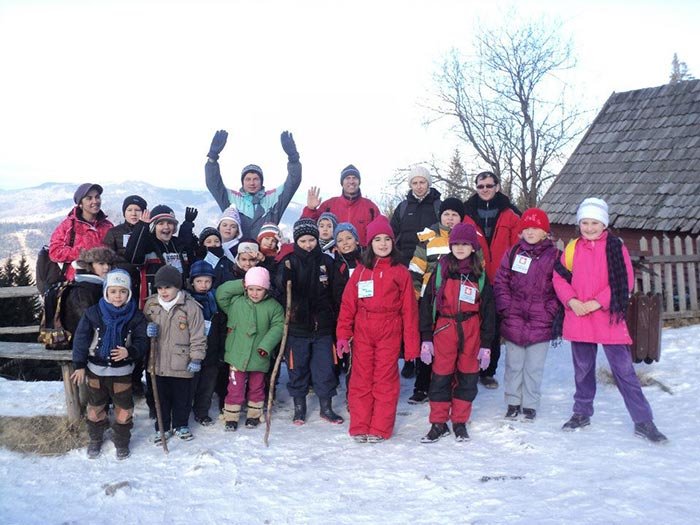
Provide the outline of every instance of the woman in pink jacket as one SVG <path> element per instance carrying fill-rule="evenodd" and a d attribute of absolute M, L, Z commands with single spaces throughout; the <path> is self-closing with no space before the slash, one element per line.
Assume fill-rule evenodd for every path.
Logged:
<path fill-rule="evenodd" d="M 635 425 L 635 434 L 654 442 L 664 442 L 668 439 L 656 428 L 650 406 L 644 395 L 634 369 L 629 346 L 632 342 L 625 319 L 629 296 L 634 284 L 634 275 L 629 254 L 621 240 L 607 232 L 609 220 L 607 203 L 601 199 L 587 198 L 579 206 L 576 217 L 582 237 L 575 240 L 572 267 L 559 268 L 553 275 L 554 288 L 565 309 L 563 337 L 571 342 L 576 387 L 572 417 L 563 425 L 563 430 L 572 431 L 589 425 L 593 410 L 593 402 L 596 390 L 596 362 L 597 344 L 602 344 L 616 383 Z M 566 251 L 561 258 L 562 265 L 566 266 Z"/>

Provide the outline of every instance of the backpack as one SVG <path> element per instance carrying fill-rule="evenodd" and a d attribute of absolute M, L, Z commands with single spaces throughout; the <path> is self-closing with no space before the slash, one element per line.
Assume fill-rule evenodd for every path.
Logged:
<path fill-rule="evenodd" d="M 50 287 L 54 284 L 65 280 L 65 274 L 68 268 L 68 263 L 61 265 L 51 260 L 49 256 L 49 249 L 48 245 L 44 245 L 39 251 L 35 271 L 35 279 L 37 288 L 42 296 L 46 294 Z M 73 226 L 70 233 L 69 246 L 74 246 L 75 238 L 75 221 L 73 221 Z"/>
<path fill-rule="evenodd" d="M 60 281 L 48 287 L 44 296 L 44 307 L 41 320 L 38 341 L 44 345 L 46 349 L 53 350 L 70 350 L 72 347 L 72 340 L 73 334 L 64 328 L 61 319 L 61 315 L 67 295 L 67 291 L 74 285 L 73 281 Z"/>

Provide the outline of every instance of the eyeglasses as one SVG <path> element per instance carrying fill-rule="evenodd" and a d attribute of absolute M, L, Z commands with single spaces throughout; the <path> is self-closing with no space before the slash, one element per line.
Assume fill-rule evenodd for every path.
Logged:
<path fill-rule="evenodd" d="M 480 184 L 476 186 L 477 191 L 478 190 L 489 189 L 492 189 L 496 187 L 496 184 Z"/>

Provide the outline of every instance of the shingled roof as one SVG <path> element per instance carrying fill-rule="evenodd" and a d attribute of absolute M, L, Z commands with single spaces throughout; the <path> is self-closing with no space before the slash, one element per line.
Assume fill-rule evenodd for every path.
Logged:
<path fill-rule="evenodd" d="M 541 207 L 546 210 L 552 223 L 561 224 L 575 224 L 575 212 L 580 201 L 586 197 L 598 197 L 607 200 L 610 210 L 610 224 L 618 228 L 644 229 L 671 232 L 700 233 L 700 79 L 611 95 L 541 202 Z"/>

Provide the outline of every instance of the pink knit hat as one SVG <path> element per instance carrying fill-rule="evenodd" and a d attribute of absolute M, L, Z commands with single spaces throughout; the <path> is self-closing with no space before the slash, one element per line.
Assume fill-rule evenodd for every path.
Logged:
<path fill-rule="evenodd" d="M 268 270 L 263 267 L 252 267 L 245 273 L 244 283 L 246 287 L 251 286 L 258 286 L 267 290 L 271 289 L 270 288 L 270 276 Z"/>
<path fill-rule="evenodd" d="M 388 219 L 384 215 L 379 215 L 372 221 L 368 225 L 366 231 L 367 235 L 366 236 L 367 242 L 369 243 L 377 236 L 381 234 L 387 235 L 395 242 L 395 236 Z"/>

